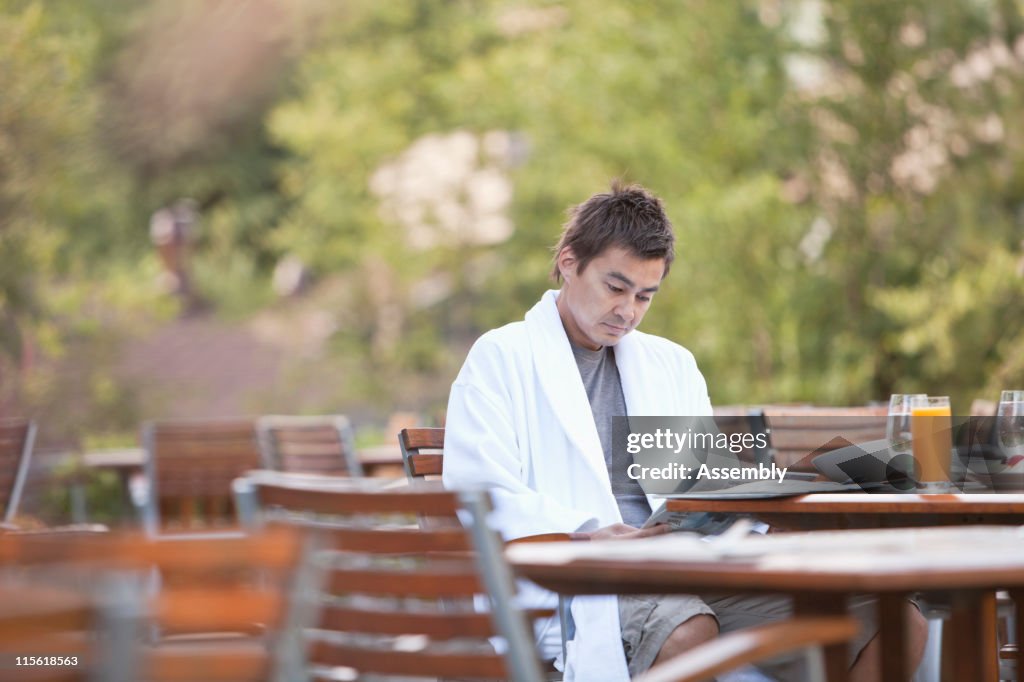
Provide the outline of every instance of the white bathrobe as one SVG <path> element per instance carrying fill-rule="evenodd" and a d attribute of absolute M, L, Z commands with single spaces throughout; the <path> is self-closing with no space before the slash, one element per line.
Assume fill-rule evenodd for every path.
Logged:
<path fill-rule="evenodd" d="M 495 501 L 494 521 L 506 540 L 542 533 L 588 531 L 622 521 L 611 487 L 600 440 L 586 392 L 556 307 L 557 291 L 548 291 L 523 320 L 486 333 L 474 344 L 452 388 L 447 413 L 443 480 L 447 487 L 488 487 Z M 632 331 L 614 347 L 628 414 L 640 416 L 711 415 L 706 383 L 689 351 L 666 339 Z M 577 633 L 567 647 L 564 679 L 593 682 L 629 680 L 620 632 L 616 597 L 575 598 L 571 605 Z M 556 596 L 535 586 L 521 592 L 526 606 L 553 608 Z M 648 498 L 653 510 L 664 502 Z M 547 626 L 558 629 L 557 618 Z"/>

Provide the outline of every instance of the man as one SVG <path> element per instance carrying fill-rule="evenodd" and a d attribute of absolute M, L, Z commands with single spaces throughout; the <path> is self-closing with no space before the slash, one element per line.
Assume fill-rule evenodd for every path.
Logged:
<path fill-rule="evenodd" d="M 556 532 L 572 533 L 575 539 L 644 537 L 668 531 L 666 527 L 638 529 L 650 514 L 652 502 L 624 472 L 629 462 L 612 455 L 612 417 L 630 415 L 711 415 L 707 386 L 690 352 L 675 343 L 636 331 L 674 258 L 674 233 L 659 199 L 641 187 L 615 184 L 609 193 L 595 195 L 572 211 L 556 250 L 553 274 L 561 290 L 547 292 L 522 321 L 488 332 L 475 343 L 452 388 L 447 416 L 443 481 L 450 487 L 486 485 L 495 499 L 495 520 L 506 539 Z M 577 633 L 566 649 L 565 679 L 589 682 L 625 679 L 713 637 L 718 633 L 788 616 L 790 607 L 785 599 L 667 595 L 659 598 L 597 597 L 573 599 L 571 610 Z M 537 626 L 542 657 L 553 658 L 561 652 L 561 635 L 556 617 Z M 850 679 L 871 680 L 878 664 L 871 655 L 872 644 L 855 661 Z M 532 605 L 552 607 L 555 596 L 534 586 L 523 595 Z M 771 673 L 799 680 L 798 664 L 787 660 Z M 924 624 L 917 611 L 912 648 L 923 649 Z M 872 633 L 866 633 L 856 650 L 862 649 Z"/>

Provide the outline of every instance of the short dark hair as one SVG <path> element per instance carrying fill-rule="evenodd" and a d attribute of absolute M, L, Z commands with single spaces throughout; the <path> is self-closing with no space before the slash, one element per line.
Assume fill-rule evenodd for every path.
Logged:
<path fill-rule="evenodd" d="M 564 247 L 570 247 L 577 261 L 577 273 L 582 272 L 590 261 L 602 254 L 609 247 L 618 246 L 643 259 L 664 258 L 666 276 L 674 258 L 674 235 L 672 225 L 664 210 L 661 200 L 644 187 L 614 180 L 608 193 L 598 193 L 569 210 L 569 216 L 555 250 L 555 262 L 551 275 L 557 283 L 561 280 L 557 259 Z"/>

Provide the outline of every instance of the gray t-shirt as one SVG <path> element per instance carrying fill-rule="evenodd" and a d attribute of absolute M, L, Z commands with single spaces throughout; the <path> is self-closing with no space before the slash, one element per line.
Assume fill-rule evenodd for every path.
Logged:
<path fill-rule="evenodd" d="M 641 487 L 637 481 L 628 477 L 626 471 L 629 465 L 633 463 L 633 458 L 626 450 L 625 433 L 621 434 L 622 443 L 613 443 L 613 416 L 627 416 L 625 400 L 612 346 L 593 351 L 570 343 L 591 407 L 600 440 L 614 495 L 625 524 L 641 527 L 652 512 Z M 613 457 L 613 451 L 619 454 Z"/>

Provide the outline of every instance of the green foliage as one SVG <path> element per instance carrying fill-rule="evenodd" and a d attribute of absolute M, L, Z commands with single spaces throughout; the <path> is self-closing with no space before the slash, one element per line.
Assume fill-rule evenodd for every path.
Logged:
<path fill-rule="evenodd" d="M 838 363 L 841 374 L 857 379 L 844 392 L 853 399 L 884 395 L 898 389 L 952 394 L 963 410 L 975 396 L 993 397 L 1002 386 L 1021 382 L 1019 351 L 1022 336 L 1019 259 L 1021 187 L 1013 169 L 1019 165 L 1019 111 L 1024 85 L 1012 51 L 1019 37 L 1020 12 L 1009 4 L 950 2 L 830 2 L 826 16 L 827 38 L 816 51 L 832 65 L 844 88 L 803 102 L 807 118 L 815 122 L 814 155 L 805 159 L 803 172 L 815 182 L 811 200 L 836 229 L 821 260 L 825 267 L 822 286 L 832 293 L 831 307 L 820 312 L 829 329 L 845 329 L 852 342 L 846 354 L 822 353 L 821 362 Z M 840 193 L 823 178 L 821 160 L 825 158 L 847 186 Z"/>
<path fill-rule="evenodd" d="M 90 198 L 76 191 L 76 184 L 88 178 L 91 158 L 79 146 L 95 101 L 85 83 L 93 42 L 88 31 L 57 36 L 49 31 L 49 15 L 38 5 L 17 3 L 0 16 L 0 140 L 0 272 L 0 347 L 9 355 L 19 356 L 22 350 L 22 336 L 27 321 L 41 314 L 43 305 L 36 287 L 38 273 L 59 269 L 68 228 L 61 218 L 73 219 L 89 214 L 94 207 Z"/>
<path fill-rule="evenodd" d="M 798 146 L 800 127 L 786 124 L 784 75 L 778 62 L 780 37 L 760 25 L 749 7 L 707 2 L 682 7 L 666 2 L 637 3 L 629 10 L 607 8 L 599 13 L 583 1 L 557 6 L 420 2 L 394 8 L 372 3 L 350 3 L 340 15 L 321 45 L 304 59 L 296 97 L 279 105 L 269 120 L 274 137 L 295 157 L 285 165 L 284 185 L 295 198 L 291 213 L 274 233 L 274 244 L 295 250 L 322 270 L 380 258 L 364 286 L 390 288 L 399 302 L 429 273 L 443 271 L 452 276 L 454 289 L 443 305 L 428 310 L 436 326 L 461 355 L 463 342 L 483 329 L 518 318 L 545 286 L 552 245 L 565 209 L 620 175 L 643 182 L 662 194 L 680 226 L 683 258 L 725 265 L 722 274 L 749 271 L 733 257 L 756 236 L 769 243 L 765 258 L 786 238 L 760 223 L 769 210 L 782 222 L 795 211 L 779 204 L 770 173 L 790 149 Z M 528 141 L 529 159 L 515 171 L 514 236 L 495 250 L 456 244 L 425 252 L 410 251 L 397 225 L 383 221 L 369 187 L 373 172 L 426 133 L 461 129 L 481 133 L 495 129 L 516 131 Z M 713 287 L 680 285 L 677 275 L 661 298 L 651 329 L 697 344 L 699 329 L 681 320 L 700 321 L 697 311 L 730 306 Z M 413 316 L 403 321 L 402 353 L 423 357 Z M 359 315 L 352 337 L 373 338 L 374 315 Z M 739 226 L 721 214 L 728 201 L 745 217 Z M 734 233 L 720 245 L 706 218 Z M 732 314 L 707 313 L 704 323 L 717 326 Z M 533 28 L 514 31 L 515 16 Z M 759 293 L 757 281 L 738 288 Z M 745 195 L 747 183 L 759 189 L 754 196 Z M 485 262 L 486 277 L 474 277 Z"/>
<path fill-rule="evenodd" d="M 74 460 L 68 460 L 55 468 L 51 473 L 49 484 L 43 496 L 41 512 L 44 522 L 55 525 L 71 523 L 74 519 L 74 509 L 77 504 L 87 513 L 88 522 L 113 526 L 126 520 L 132 512 L 124 498 L 121 481 L 115 471 L 100 471 L 87 469 Z"/>
<path fill-rule="evenodd" d="M 457 288 L 433 318 L 449 339 L 492 326 L 518 317 L 543 288 L 549 253 L 563 210 L 618 176 L 641 181 L 663 196 L 680 231 L 680 259 L 645 327 L 691 345 L 710 378 L 715 402 L 809 400 L 821 403 L 863 402 L 901 388 L 953 393 L 961 402 L 1020 379 L 1020 336 L 1015 236 L 1020 188 L 1015 162 L 1021 69 L 996 65 L 994 77 L 966 88 L 952 81 L 949 70 L 960 62 L 977 69 L 974 52 L 998 41 L 1009 55 L 1021 21 L 1013 5 L 958 2 L 835 2 L 823 3 L 817 39 L 800 35 L 800 3 L 783 4 L 776 22 L 762 20 L 754 3 L 640 3 L 594 11 L 591 4 L 410 4 L 398 9 L 356 3 L 344 11 L 322 46 L 305 59 L 297 97 L 279 106 L 270 121 L 275 136 L 296 158 L 286 166 L 296 208 L 275 238 L 307 251 L 320 268 L 354 261 L 373 251 L 388 262 L 399 289 L 420 281 L 432 268 L 449 267 Z M 513 129 L 529 140 L 529 159 L 515 171 L 514 233 L 480 283 L 467 272 L 487 253 L 411 254 L 390 224 L 382 223 L 368 188 L 372 171 L 428 131 Z M 793 56 L 822 60 L 831 81 L 807 88 L 786 74 Z M 520 34 L 502 29 L 516 11 L 554 18 Z M 1006 142 L 982 139 L 975 130 L 989 115 L 998 115 Z M 913 153 L 941 155 L 930 176 L 913 169 Z M 931 136 L 939 151 L 922 149 L 921 137 Z"/>
<path fill-rule="evenodd" d="M 316 370 L 296 366 L 283 390 L 318 381 L 336 382 L 329 405 L 418 406 L 440 404 L 469 343 L 484 330 L 518 318 L 546 286 L 551 252 L 567 207 L 604 188 L 613 176 L 641 182 L 663 197 L 678 231 L 678 259 L 643 328 L 679 341 L 695 352 L 717 403 L 809 400 L 820 403 L 860 403 L 899 390 L 952 394 L 958 407 L 1024 380 L 1022 269 L 1024 51 L 1018 45 L 1023 23 L 1017 3 L 970 0 L 824 0 L 820 3 L 644 0 L 627 4 L 532 0 L 249 3 L 237 17 L 201 2 L 5 2 L 0 10 L 0 362 L 14 366 L 26 344 L 44 356 L 41 370 L 18 389 L 28 404 L 79 394 L 89 407 L 63 431 L 122 431 L 133 415 L 132 390 L 106 380 L 119 341 L 177 312 L 152 283 L 160 271 L 145 229 L 151 212 L 185 195 L 197 199 L 203 216 L 192 247 L 191 274 L 208 313 L 240 319 L 271 306 L 271 269 L 282 255 L 300 256 L 320 281 L 316 294 L 338 328 Z M 507 215 L 516 228 L 507 240 L 490 244 L 444 228 L 443 209 L 425 210 L 421 222 L 439 238 L 422 246 L 374 188 L 376 174 L 424 140 L 465 132 L 478 146 L 475 163 L 489 159 L 483 139 L 494 130 L 511 133 L 514 149 L 494 164 L 514 188 Z M 223 37 L 223 57 L 211 58 L 210 31 Z M 61 375 L 64 359 L 90 370 Z"/>

